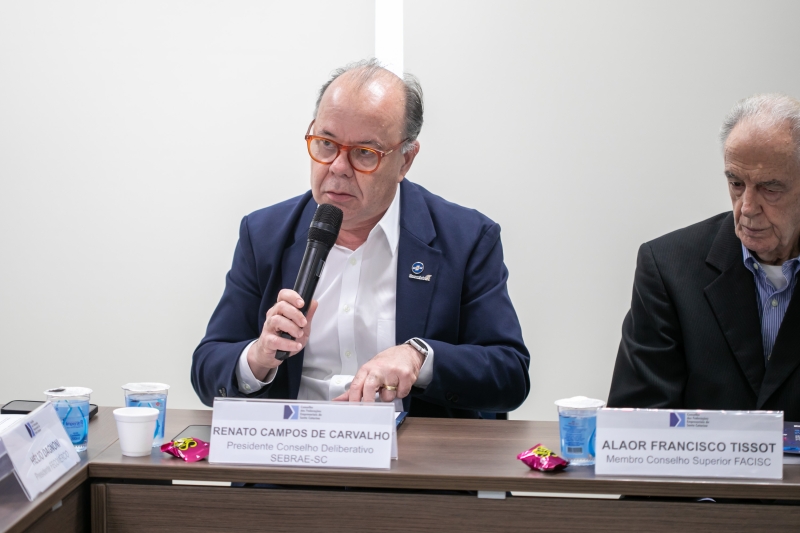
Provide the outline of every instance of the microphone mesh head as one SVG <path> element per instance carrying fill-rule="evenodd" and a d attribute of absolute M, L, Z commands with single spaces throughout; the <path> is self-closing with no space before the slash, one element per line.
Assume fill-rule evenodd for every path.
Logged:
<path fill-rule="evenodd" d="M 331 248 L 335 243 L 343 220 L 343 214 L 342 210 L 335 206 L 327 204 L 321 204 L 316 209 L 308 235 L 308 239 L 320 242 Z M 314 223 L 321 223 L 332 227 L 335 232 L 329 231 L 318 227 L 314 227 Z"/>

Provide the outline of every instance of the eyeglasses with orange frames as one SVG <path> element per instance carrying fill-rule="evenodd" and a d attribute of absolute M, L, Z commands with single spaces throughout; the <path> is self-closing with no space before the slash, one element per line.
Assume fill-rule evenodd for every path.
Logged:
<path fill-rule="evenodd" d="M 378 168 L 382 159 L 396 150 L 409 139 L 405 139 L 398 144 L 385 151 L 363 146 L 353 146 L 343 145 L 325 137 L 309 134 L 316 120 L 312 120 L 305 136 L 310 157 L 315 161 L 322 164 L 332 164 L 341 151 L 345 151 L 350 164 L 355 170 L 364 174 L 374 173 Z"/>

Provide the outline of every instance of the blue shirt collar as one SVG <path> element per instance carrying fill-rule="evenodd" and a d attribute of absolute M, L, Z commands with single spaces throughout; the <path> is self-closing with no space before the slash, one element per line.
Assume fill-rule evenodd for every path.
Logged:
<path fill-rule="evenodd" d="M 797 273 L 800 268 L 800 255 L 783 263 L 782 267 L 782 271 L 788 280 L 791 280 Z M 764 272 L 759 268 L 757 269 L 754 265 L 758 264 L 760 267 L 760 264 L 754 255 L 742 243 L 743 260 L 745 265 L 754 275 L 758 275 L 757 271 Z"/>

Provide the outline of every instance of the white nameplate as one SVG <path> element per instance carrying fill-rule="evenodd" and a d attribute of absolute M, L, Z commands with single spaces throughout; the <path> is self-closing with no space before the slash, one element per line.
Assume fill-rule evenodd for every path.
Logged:
<path fill-rule="evenodd" d="M 4 445 L 2 441 L 2 434 L 6 429 L 10 429 L 14 425 L 26 415 L 8 414 L 10 415 L 0 415 L 0 480 L 13 473 L 14 469 L 13 465 L 7 453 Z"/>
<path fill-rule="evenodd" d="M 715 411 L 693 410 L 613 409 L 600 409 L 597 416 L 595 473 L 599 475 L 672 476 L 707 478 L 712 477 L 782 479 L 783 469 L 783 411 Z"/>
<path fill-rule="evenodd" d="M 209 463 L 283 466 L 390 469 L 391 459 L 397 457 L 394 404 L 354 404 L 343 402 L 312 402 L 231 398 L 216 398 L 214 402 L 209 457 Z"/>
<path fill-rule="evenodd" d="M 39 494 L 43 492 L 75 465 L 79 463 L 80 459 L 55 410 L 50 401 L 46 403 L 18 421 L 0 437 L 13 466 L 15 474 L 27 497 L 31 501 Z"/>

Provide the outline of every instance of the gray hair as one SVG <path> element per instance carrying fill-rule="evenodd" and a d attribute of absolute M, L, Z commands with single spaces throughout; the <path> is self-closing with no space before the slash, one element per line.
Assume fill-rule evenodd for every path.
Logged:
<path fill-rule="evenodd" d="M 401 149 L 401 153 L 406 153 L 412 149 L 422 127 L 423 121 L 423 95 L 421 85 L 416 77 L 407 73 L 401 78 L 382 66 L 376 58 L 372 58 L 349 64 L 336 70 L 335 70 L 330 79 L 320 88 L 314 111 L 315 120 L 323 95 L 330 85 L 343 74 L 353 72 L 358 76 L 357 82 L 363 86 L 377 76 L 388 75 L 395 76 L 405 87 L 405 111 L 404 136 L 406 140 Z"/>
<path fill-rule="evenodd" d="M 727 115 L 720 130 L 720 138 L 723 148 L 728 137 L 736 125 L 745 120 L 756 120 L 759 125 L 769 128 L 786 123 L 789 127 L 795 144 L 796 157 L 800 162 L 800 101 L 786 95 L 778 93 L 769 93 L 767 94 L 757 94 L 739 101 Z"/>

